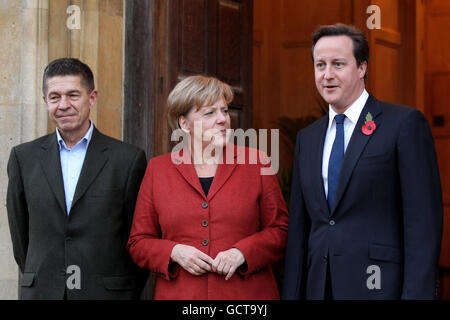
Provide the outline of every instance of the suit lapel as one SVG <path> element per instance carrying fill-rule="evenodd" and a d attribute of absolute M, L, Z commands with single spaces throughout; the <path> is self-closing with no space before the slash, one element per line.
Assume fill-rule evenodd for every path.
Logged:
<path fill-rule="evenodd" d="M 60 160 L 60 156 L 56 133 L 54 134 L 50 134 L 46 140 L 42 143 L 41 148 L 41 152 L 39 156 L 42 167 L 50 187 L 53 192 L 62 211 L 67 215 L 67 211 L 65 203 L 65 194 Z"/>
<path fill-rule="evenodd" d="M 335 205 L 332 213 L 333 215 L 342 198 L 358 160 L 366 145 L 369 141 L 372 135 L 366 135 L 362 133 L 361 129 L 365 122 L 366 115 L 370 112 L 372 115 L 377 128 L 374 132 L 375 135 L 377 130 L 378 130 L 381 123 L 381 119 L 376 117 L 381 114 L 381 111 L 377 101 L 373 96 L 369 96 L 365 106 L 362 111 L 357 123 L 355 127 L 347 148 L 342 166 L 335 198 Z"/>
<path fill-rule="evenodd" d="M 196 172 L 190 156 L 188 152 L 184 152 L 185 150 L 184 148 L 181 152 L 181 154 L 173 153 L 172 158 L 176 168 L 186 181 L 190 185 L 206 200 L 211 200 L 224 184 L 228 180 L 237 164 L 235 160 L 231 165 L 226 163 L 226 153 L 227 148 L 226 147 L 223 156 L 223 163 L 218 165 L 212 184 L 208 193 L 208 197 L 206 198 L 202 187 L 200 183 L 199 178 Z M 240 149 L 233 145 L 231 145 L 234 150 L 234 158 L 238 157 L 236 156 Z"/>
<path fill-rule="evenodd" d="M 215 195 L 221 188 L 229 178 L 233 172 L 237 165 L 236 158 L 243 156 L 247 156 L 246 161 L 249 162 L 249 157 L 244 153 L 242 152 L 246 149 L 240 148 L 233 144 L 228 144 L 223 153 L 223 159 L 222 163 L 218 165 L 211 187 L 208 193 L 208 200 L 211 200 Z M 227 162 L 227 150 L 229 151 L 233 150 L 232 156 Z"/>
<path fill-rule="evenodd" d="M 192 187 L 206 200 L 205 196 L 198 177 L 191 159 L 189 152 L 185 152 L 187 149 L 183 149 L 178 153 L 172 153 L 172 160 L 177 171 L 181 174 L 188 184 Z"/>
<path fill-rule="evenodd" d="M 95 179 L 108 160 L 108 157 L 106 151 L 108 149 L 106 143 L 103 138 L 103 135 L 99 133 L 97 129 L 94 127 L 91 140 L 89 144 L 83 164 L 79 179 L 77 184 L 72 205 L 73 208 L 76 203 L 85 193 L 88 188 L 92 183 Z"/>
<path fill-rule="evenodd" d="M 319 147 L 316 153 L 316 158 L 314 159 L 314 163 L 315 167 L 313 171 L 314 176 L 312 180 L 316 183 L 314 187 L 319 198 L 318 200 L 322 209 L 323 213 L 329 213 L 328 205 L 327 203 L 326 196 L 323 183 L 322 171 L 323 153 L 325 138 L 326 133 L 328 128 L 328 121 L 329 117 L 328 114 L 326 116 L 322 117 L 321 122 L 318 127 L 318 129 L 321 132 L 315 137 L 319 137 L 319 140 L 313 142 L 312 146 L 319 146 Z"/>

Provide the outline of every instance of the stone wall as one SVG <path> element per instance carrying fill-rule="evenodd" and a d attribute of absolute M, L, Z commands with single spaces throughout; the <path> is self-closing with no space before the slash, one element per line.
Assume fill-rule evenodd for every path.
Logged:
<path fill-rule="evenodd" d="M 123 0 L 52 0 L 49 4 L 49 38 L 48 51 L 49 61 L 62 57 L 68 56 L 78 58 L 90 66 L 94 74 L 96 88 L 100 91 L 97 106 L 92 109 L 91 118 L 97 127 L 104 133 L 118 139 L 122 139 L 122 100 L 123 92 L 122 88 L 123 52 L 123 27 L 124 23 L 123 16 Z M 67 29 L 66 24 L 69 15 L 65 12 L 70 5 L 76 5 L 81 9 L 80 24 L 80 29 Z M 54 124 L 49 121 L 49 131 L 54 131 Z"/>
<path fill-rule="evenodd" d="M 99 95 L 97 106 L 92 110 L 91 118 L 101 131 L 118 139 L 122 138 L 122 104 L 123 28 L 123 0 L 0 0 L 0 7 L 0 88 L 0 299 L 18 299 L 18 269 L 13 256 L 6 211 L 7 174 L 6 169 L 11 147 L 34 139 L 54 130 L 54 126 L 48 119 L 46 107 L 42 100 L 41 85 L 43 70 L 50 60 L 62 57 L 76 57 L 90 65 L 93 70 Z M 81 12 L 80 29 L 70 30 L 66 24 L 68 17 L 67 9 L 69 5 L 77 5 Z"/>
<path fill-rule="evenodd" d="M 47 132 L 47 120 L 46 109 L 42 102 L 40 90 L 40 72 L 47 63 L 48 40 L 47 35 L 48 0 L 30 1 L 2 0 L 0 6 L 0 28 L 1 32 L 0 45 L 2 49 L 0 75 L 0 195 L 1 199 L 0 218 L 0 299 L 16 299 L 18 291 L 18 269 L 13 257 L 6 212 L 6 195 L 7 179 L 6 168 L 10 150 L 12 146 L 31 140 Z"/>

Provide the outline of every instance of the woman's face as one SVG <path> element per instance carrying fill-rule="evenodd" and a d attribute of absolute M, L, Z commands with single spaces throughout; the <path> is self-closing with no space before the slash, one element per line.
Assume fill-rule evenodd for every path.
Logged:
<path fill-rule="evenodd" d="M 230 126 L 230 117 L 227 104 L 223 98 L 210 105 L 205 105 L 197 110 L 193 107 L 186 116 L 181 116 L 179 122 L 182 129 L 190 134 L 193 139 L 193 146 L 201 145 L 203 150 L 211 143 L 213 147 L 221 147 L 225 146 L 229 139 L 230 135 Z"/>

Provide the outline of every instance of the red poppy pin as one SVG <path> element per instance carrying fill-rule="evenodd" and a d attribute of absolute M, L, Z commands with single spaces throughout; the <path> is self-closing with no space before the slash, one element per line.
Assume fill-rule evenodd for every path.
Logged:
<path fill-rule="evenodd" d="M 374 121 L 373 122 L 373 117 L 371 113 L 369 111 L 366 116 L 366 120 L 364 125 L 362 126 L 362 130 L 363 134 L 367 135 L 371 135 L 376 128 L 376 125 Z"/>

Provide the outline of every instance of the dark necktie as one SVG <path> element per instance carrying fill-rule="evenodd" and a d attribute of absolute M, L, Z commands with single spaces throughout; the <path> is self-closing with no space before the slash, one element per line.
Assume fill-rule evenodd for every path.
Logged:
<path fill-rule="evenodd" d="M 334 209 L 334 200 L 336 193 L 338 185 L 339 176 L 344 156 L 344 130 L 343 126 L 345 115 L 343 114 L 338 114 L 335 116 L 336 128 L 336 135 L 331 152 L 329 160 L 328 173 L 328 195 L 327 199 L 330 212 Z"/>

